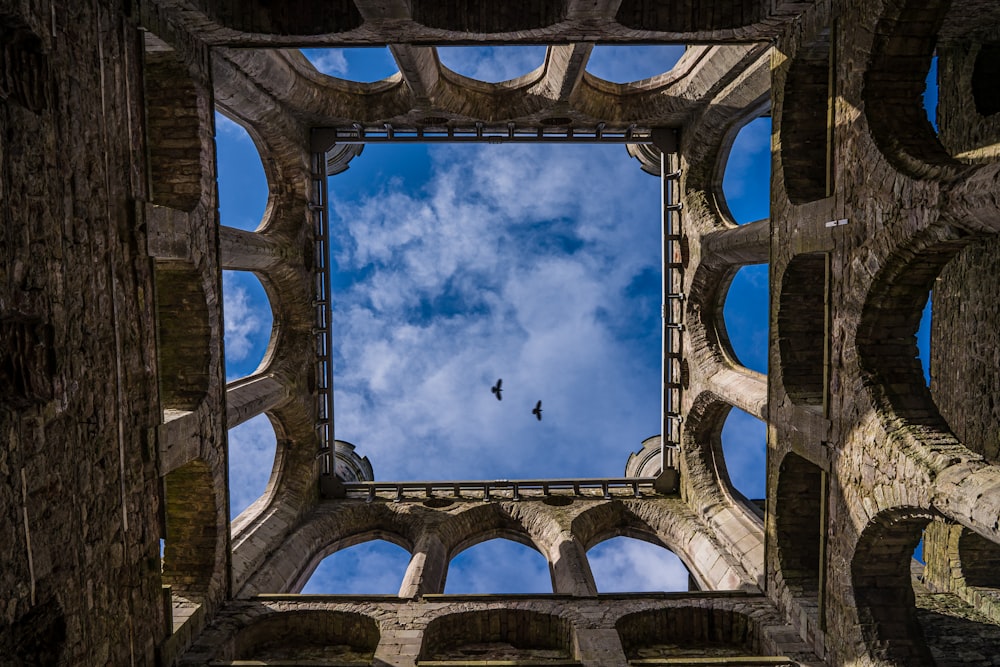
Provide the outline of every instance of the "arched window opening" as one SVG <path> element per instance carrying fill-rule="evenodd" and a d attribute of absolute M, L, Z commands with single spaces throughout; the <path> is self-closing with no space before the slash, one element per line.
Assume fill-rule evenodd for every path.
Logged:
<path fill-rule="evenodd" d="M 496 538 L 473 546 L 461 552 L 452 559 L 449 565 L 445 589 L 445 594 L 506 594 L 529 593 L 552 593 L 552 585 L 547 561 L 539 552 L 525 545 L 502 538 Z"/>
<path fill-rule="evenodd" d="M 745 367 L 758 372 L 766 374 L 768 370 L 769 301 L 768 273 L 769 265 L 750 265 L 740 268 L 730 284 L 723 308 L 723 316 L 727 338 L 737 361 Z"/>
<path fill-rule="evenodd" d="M 697 589 L 689 571 L 677 555 L 660 545 L 624 536 L 618 536 L 604 541 L 592 547 L 588 553 L 588 558 L 599 593 L 622 592 L 680 592 Z"/>
<path fill-rule="evenodd" d="M 938 83 L 938 57 L 936 54 L 931 60 L 931 64 L 925 82 L 925 89 L 922 98 L 924 107 L 928 120 L 936 132 L 938 132 L 938 124 L 937 120 L 939 88 Z"/>
<path fill-rule="evenodd" d="M 1000 113 L 1000 89 L 997 85 L 997 81 L 1000 81 L 1000 43 L 994 43 L 983 44 L 976 58 L 972 76 L 972 90 L 977 111 L 982 117 Z"/>
<path fill-rule="evenodd" d="M 928 387 L 931 385 L 931 336 L 932 314 L 932 293 L 928 293 L 927 303 L 923 309 L 917 334 L 917 345 L 918 353 L 925 381 Z"/>
<path fill-rule="evenodd" d="M 822 409 L 825 396 L 825 374 L 827 335 L 827 256 L 823 253 L 809 253 L 795 256 L 788 265 L 782 278 L 777 317 L 777 335 L 781 364 L 780 369 L 784 390 L 793 402 L 814 409 Z"/>
<path fill-rule="evenodd" d="M 304 48 L 300 51 L 312 64 L 318 72 L 335 78 L 357 82 L 368 83 L 387 79 L 398 72 L 398 67 L 388 47 L 379 48 Z"/>
<path fill-rule="evenodd" d="M 216 111 L 216 151 L 220 224 L 248 231 L 255 231 L 261 224 L 268 200 L 269 187 L 257 147 L 247 131 L 243 126 Z"/>
<path fill-rule="evenodd" d="M 384 540 L 373 540 L 334 552 L 322 560 L 313 572 L 301 591 L 305 594 L 398 594 L 411 555 L 400 546 Z"/>
<path fill-rule="evenodd" d="M 614 83 L 628 83 L 654 77 L 670 71 L 684 54 L 686 47 L 681 45 L 622 46 L 615 45 L 598 45 L 593 48 L 585 70 L 595 76 Z"/>
<path fill-rule="evenodd" d="M 911 569 L 912 553 L 922 537 L 924 526 L 934 517 L 928 512 L 915 510 L 908 515 L 883 514 L 873 520 L 865 529 L 858 544 L 852 564 L 852 575 L 857 606 L 863 634 L 870 649 L 900 664 L 933 664 L 917 616 Z"/>
<path fill-rule="evenodd" d="M 825 528 L 823 521 L 824 478 L 821 469 L 795 453 L 789 452 L 783 459 L 779 468 L 775 507 L 775 521 L 780 574 L 785 586 L 795 597 L 817 599 L 820 591 L 822 566 L 821 554 Z"/>
<path fill-rule="evenodd" d="M 731 408 L 721 431 L 722 447 L 725 459 L 725 469 L 732 487 L 741 494 L 759 515 L 762 511 L 762 501 L 766 493 L 766 472 L 767 440 L 765 423 L 739 408 Z"/>
<path fill-rule="evenodd" d="M 252 272 L 234 271 L 223 271 L 223 300 L 226 377 L 229 382 L 252 374 L 261 365 L 268 347 L 272 332 L 273 314 L 267 294 L 258 278 Z"/>
<path fill-rule="evenodd" d="M 992 542 L 972 531 L 967 529 L 962 529 L 959 538 L 958 551 L 966 586 L 994 589 L 993 596 L 1000 599 L 1000 544 Z"/>
<path fill-rule="evenodd" d="M 495 83 L 515 79 L 535 70 L 544 63 L 546 49 L 542 46 L 512 46 L 494 47 L 465 46 L 461 47 L 438 47 L 439 59 L 445 67 L 463 76 L 490 83 Z"/>
<path fill-rule="evenodd" d="M 261 414 L 230 430 L 228 436 L 229 485 L 230 505 L 230 518 L 234 519 L 266 492 L 271 473 L 274 466 L 276 451 L 276 435 L 268 416 Z"/>
<path fill-rule="evenodd" d="M 928 286 L 933 286 L 932 304 L 924 306 L 924 317 L 930 323 L 921 322 L 916 341 L 921 360 L 929 356 L 931 398 L 950 429 L 964 445 L 994 464 L 1000 464 L 1000 440 L 997 436 L 997 425 L 1000 421 L 1000 401 L 996 395 L 1000 383 L 1000 365 L 996 362 L 1000 340 L 1000 315 L 996 295 L 1000 293 L 1000 243 L 992 236 L 972 242 L 944 262 L 939 261 L 930 267 L 921 291 L 914 298 L 926 296 Z M 943 266 L 934 278 L 937 266 Z M 917 272 L 907 268 L 907 275 Z"/>
<path fill-rule="evenodd" d="M 725 159 L 722 189 L 726 207 L 734 222 L 742 224 L 768 218 L 770 214 L 771 146 L 771 117 L 761 116 L 744 125 L 736 135 Z"/>

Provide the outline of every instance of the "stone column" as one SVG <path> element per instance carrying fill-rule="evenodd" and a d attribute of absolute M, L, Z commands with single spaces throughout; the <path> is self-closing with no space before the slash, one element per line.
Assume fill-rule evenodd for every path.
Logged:
<path fill-rule="evenodd" d="M 553 546 L 549 559 L 553 585 L 553 592 L 559 594 L 568 594 L 576 596 L 592 596 L 597 594 L 596 586 L 583 545 L 573 535 L 565 535 Z"/>
<path fill-rule="evenodd" d="M 398 597 L 407 598 L 417 597 L 426 594 L 443 594 L 448 565 L 448 556 L 446 547 L 438 536 L 433 534 L 423 534 L 418 539 L 401 585 Z"/>
<path fill-rule="evenodd" d="M 220 259 L 223 269 L 230 270 L 266 270 L 280 263 L 284 259 L 282 249 L 270 239 L 258 233 L 245 231 L 225 226 L 220 226 Z"/>

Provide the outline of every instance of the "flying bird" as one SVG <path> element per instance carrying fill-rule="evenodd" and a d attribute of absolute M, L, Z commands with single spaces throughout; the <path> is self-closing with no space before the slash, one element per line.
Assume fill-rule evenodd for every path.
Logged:
<path fill-rule="evenodd" d="M 498 379 L 495 385 L 491 387 L 491 391 L 496 397 L 498 401 L 502 401 L 502 379 Z"/>
<path fill-rule="evenodd" d="M 542 401 L 538 400 L 535 407 L 531 412 L 536 416 L 537 420 L 542 421 L 542 407 L 541 409 Z"/>

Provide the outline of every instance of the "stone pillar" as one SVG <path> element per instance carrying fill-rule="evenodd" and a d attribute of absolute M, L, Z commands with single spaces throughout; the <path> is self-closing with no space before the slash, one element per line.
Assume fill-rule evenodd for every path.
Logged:
<path fill-rule="evenodd" d="M 592 596 L 597 594 L 596 586 L 583 545 L 574 536 L 566 535 L 553 547 L 549 560 L 554 593 L 578 596 Z"/>
<path fill-rule="evenodd" d="M 614 629 L 590 629 L 578 628 L 574 635 L 574 650 L 575 656 L 584 667 L 627 667 L 628 663 L 618 632 Z"/>
<path fill-rule="evenodd" d="M 260 234 L 220 225 L 220 259 L 223 270 L 266 270 L 278 264 L 284 259 L 282 249 L 271 240 Z"/>
<path fill-rule="evenodd" d="M 288 390 L 281 382 L 272 376 L 262 375 L 248 377 L 230 384 L 227 390 L 227 428 L 231 429 L 258 415 L 278 406 L 288 398 Z"/>
<path fill-rule="evenodd" d="M 443 593 L 446 579 L 448 564 L 448 555 L 446 547 L 437 535 L 425 534 L 418 539 L 401 585 L 398 597 L 407 598 L 417 597 L 426 594 L 438 594 Z"/>

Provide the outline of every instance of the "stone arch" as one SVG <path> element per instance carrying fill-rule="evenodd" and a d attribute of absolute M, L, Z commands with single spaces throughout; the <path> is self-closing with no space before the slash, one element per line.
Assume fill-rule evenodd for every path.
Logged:
<path fill-rule="evenodd" d="M 786 590 L 796 599 L 806 598 L 815 601 L 819 597 L 823 567 L 821 560 L 822 533 L 825 529 L 823 522 L 823 476 L 820 468 L 797 454 L 790 452 L 785 455 L 779 467 L 774 514 L 776 538 L 776 548 L 780 570 L 780 576 Z"/>
<path fill-rule="evenodd" d="M 445 4 L 434 0 L 411 0 L 411 12 L 414 21 L 430 28 L 462 32 L 481 33 L 504 33 L 540 29 L 559 23 L 565 19 L 567 10 L 567 0 L 515 0 L 490 0 L 486 2 L 473 0 Z"/>
<path fill-rule="evenodd" d="M 692 341 L 703 357 L 707 357 L 713 365 L 726 366 L 739 366 L 725 325 L 724 310 L 725 300 L 731 283 L 741 267 L 737 265 L 710 265 L 703 262 L 697 266 L 689 292 L 690 296 L 687 304 L 688 320 L 692 325 L 689 330 Z"/>
<path fill-rule="evenodd" d="M 879 20 L 873 32 L 875 37 L 864 77 L 864 108 L 874 140 L 885 157 L 903 172 L 917 178 L 949 179 L 957 175 L 962 166 L 949 155 L 938 139 L 935 130 L 926 116 L 922 100 L 926 76 L 931 64 L 938 33 L 951 4 L 951 0 L 894 0 L 886 3 L 887 11 Z"/>
<path fill-rule="evenodd" d="M 776 326 L 780 363 L 777 372 L 785 392 L 794 403 L 817 410 L 823 408 L 826 389 L 825 366 L 827 362 L 826 347 L 828 274 L 826 253 L 807 253 L 794 256 L 785 269 L 781 278 Z"/>
<path fill-rule="evenodd" d="M 498 608 L 449 614 L 435 618 L 425 627 L 419 660 L 482 660 L 486 659 L 531 661 L 531 664 L 544 664 L 551 661 L 560 663 L 574 657 L 575 631 L 571 623 L 563 617 L 525 609 Z"/>
<path fill-rule="evenodd" d="M 722 430 L 733 405 L 709 392 L 704 392 L 696 398 L 688 415 L 688 419 L 683 432 L 683 448 L 687 454 L 686 459 L 690 473 L 696 465 L 699 475 L 709 474 L 734 504 L 739 503 L 747 512 L 756 515 L 757 511 L 750 507 L 749 501 L 733 485 L 730 478 L 722 446 Z M 700 480 L 699 484 L 706 483 Z"/>
<path fill-rule="evenodd" d="M 621 592 L 684 592 L 692 590 L 702 590 L 706 587 L 694 575 L 683 558 L 654 535 L 623 528 L 600 538 L 586 550 L 586 556 L 598 593 Z M 628 585 L 623 584 L 623 576 L 635 576 Z"/>
<path fill-rule="evenodd" d="M 207 299 L 200 272 L 187 263 L 171 261 L 156 261 L 155 266 L 156 311 L 158 335 L 159 372 L 161 408 L 165 411 L 194 411 L 206 397 L 210 383 L 212 330 Z"/>
<path fill-rule="evenodd" d="M 166 531 L 162 569 L 163 583 L 172 587 L 173 594 L 194 602 L 201 602 L 208 594 L 220 563 L 224 540 L 220 530 L 219 507 L 211 467 L 201 459 L 195 459 L 167 474 L 164 479 Z"/>
<path fill-rule="evenodd" d="M 985 592 L 989 598 L 1000 599 L 1000 544 L 990 541 L 959 524 L 936 520 L 925 529 L 923 553 L 926 564 L 923 580 L 934 590 L 953 591 L 996 620 L 997 611 L 985 610 L 976 598 L 976 589 L 992 589 Z"/>
<path fill-rule="evenodd" d="M 380 639 L 380 629 L 375 619 L 356 612 L 308 610 L 304 611 L 287 611 L 265 615 L 245 626 L 234 635 L 227 655 L 217 655 L 224 660 L 276 660 L 315 659 L 334 661 L 339 664 L 343 661 L 370 663 Z"/>
<path fill-rule="evenodd" d="M 631 29 L 664 32 L 693 32 L 725 30 L 748 26 L 765 18 L 769 4 L 758 0 L 748 3 L 743 0 L 724 0 L 713 4 L 710 12 L 703 9 L 700 5 L 682 0 L 671 0 L 653 3 L 640 0 L 623 0 L 614 19 L 621 25 Z"/>
<path fill-rule="evenodd" d="M 730 160 L 733 156 L 733 148 L 737 145 L 740 135 L 755 121 L 767 117 L 770 112 L 771 103 L 769 97 L 761 100 L 756 104 L 746 109 L 744 114 L 728 127 L 722 141 L 722 145 L 717 157 L 716 174 L 714 180 L 714 192 L 717 207 L 721 216 L 730 224 L 745 224 L 755 220 L 745 220 L 737 221 L 736 216 L 732 213 L 724 188 L 725 177 L 730 166 Z"/>
<path fill-rule="evenodd" d="M 652 544 L 674 553 L 681 561 L 701 589 L 714 588 L 708 580 L 707 573 L 701 571 L 692 555 L 684 547 L 693 536 L 679 532 L 675 534 L 665 534 L 633 512 L 625 504 L 615 501 L 600 503 L 588 508 L 575 517 L 571 524 L 571 531 L 580 541 L 585 551 L 607 540 L 617 537 L 628 537 Z M 684 526 L 689 530 L 694 527 Z"/>
<path fill-rule="evenodd" d="M 146 50 L 143 62 L 144 67 L 147 139 L 151 195 L 153 203 L 191 213 L 198 205 L 202 197 L 204 167 L 209 157 L 202 151 L 212 131 L 201 120 L 199 91 L 193 81 L 186 65 L 173 50 L 150 33 L 146 33 Z"/>
<path fill-rule="evenodd" d="M 861 634 L 871 656 L 884 663 L 910 667 L 934 664 L 917 617 L 914 593 L 911 580 L 911 562 L 913 553 L 921 538 L 924 527 L 938 516 L 934 511 L 918 508 L 898 508 L 882 512 L 873 518 L 862 531 L 851 562 L 851 575 Z"/>
<path fill-rule="evenodd" d="M 618 619 L 615 626 L 627 658 L 631 660 L 648 657 L 647 651 L 655 646 L 662 651 L 661 657 L 691 656 L 691 649 L 699 649 L 699 656 L 704 655 L 705 647 L 710 645 L 713 657 L 759 655 L 766 653 L 759 623 L 752 615 L 738 612 L 730 608 L 714 608 L 707 606 L 680 606 L 648 610 L 625 615 Z"/>
<path fill-rule="evenodd" d="M 800 45 L 788 69 L 781 104 L 780 121 L 782 177 L 787 197 L 792 204 L 802 204 L 824 198 L 832 192 L 833 166 L 830 159 L 831 139 L 828 106 L 830 83 L 830 34 L 827 28 L 809 42 Z"/>
<path fill-rule="evenodd" d="M 363 18 L 352 0 L 299 0 L 277 3 L 266 0 L 254 0 L 247 2 L 240 0 L 198 0 L 197 4 L 210 17 L 225 27 L 241 32 L 256 34 L 295 35 L 317 35 L 350 31 L 363 25 Z"/>
<path fill-rule="evenodd" d="M 244 316 L 234 323 L 234 318 L 227 317 L 224 343 L 226 350 L 226 375 L 233 378 L 231 382 L 265 372 L 270 366 L 280 341 L 282 329 L 282 305 L 280 301 L 280 290 L 269 280 L 267 275 L 256 271 L 224 270 L 223 275 L 223 313 L 237 311 Z M 248 358 L 256 363 L 252 370 L 237 374 L 230 367 L 233 362 L 242 362 Z M 254 293 L 262 295 L 266 303 L 254 311 L 249 307 Z M 230 338 L 230 330 L 239 337 Z M 266 337 L 263 349 L 257 352 Z"/>
<path fill-rule="evenodd" d="M 1000 544 L 988 540 L 976 533 L 963 527 L 960 532 L 958 539 L 958 552 L 961 574 L 967 586 L 996 589 L 1000 589 Z"/>
<path fill-rule="evenodd" d="M 360 534 L 353 534 L 330 545 L 318 552 L 300 572 L 288 591 L 296 594 L 303 593 L 307 587 L 311 588 L 310 593 L 322 593 L 397 594 L 408 564 L 414 555 L 408 539 L 396 533 L 379 530 L 375 530 Z M 328 579 L 331 573 L 339 574 L 341 586 L 346 577 L 349 586 L 351 581 L 363 581 L 362 586 L 354 585 L 352 590 L 323 590 L 324 577 Z M 389 581 L 371 582 L 372 575 L 379 577 L 385 576 Z M 352 559 L 359 564 L 358 569 L 352 569 Z M 381 585 L 387 585 L 382 590 L 376 589 Z M 334 559 L 329 563 L 324 563 L 330 558 Z M 374 570 L 374 564 L 378 564 L 378 569 Z"/>
<path fill-rule="evenodd" d="M 327 557 L 339 551 L 355 546 L 377 540 L 381 540 L 395 545 L 412 554 L 413 548 L 412 540 L 399 532 L 396 526 L 380 527 L 367 527 L 356 532 L 351 532 L 328 543 L 319 550 L 313 553 L 305 564 L 300 569 L 294 582 L 290 587 L 290 592 L 299 592 L 309 579 L 321 561 Z"/>
<path fill-rule="evenodd" d="M 866 299 L 856 337 L 861 370 L 868 378 L 868 385 L 877 404 L 911 422 L 935 427 L 943 431 L 949 430 L 937 410 L 925 382 L 916 344 L 916 335 L 927 296 L 941 270 L 970 240 L 968 233 L 955 227 L 938 226 L 929 230 L 888 258 L 875 278 L 874 285 Z M 906 386 L 905 393 L 895 389 Z"/>
<path fill-rule="evenodd" d="M 440 525 L 439 532 L 442 542 L 447 550 L 449 560 L 462 551 L 479 543 L 499 537 L 511 540 L 537 550 L 544 555 L 545 551 L 544 546 L 531 535 L 523 523 L 516 518 L 500 503 L 481 503 L 473 506 L 459 513 L 452 514 Z"/>
<path fill-rule="evenodd" d="M 401 547 L 412 554 L 416 539 L 413 526 L 383 503 L 323 503 L 292 531 L 247 581 L 239 593 L 239 597 L 248 597 L 260 593 L 300 591 L 320 562 L 327 556 L 339 550 L 377 539 L 381 539 Z"/>

